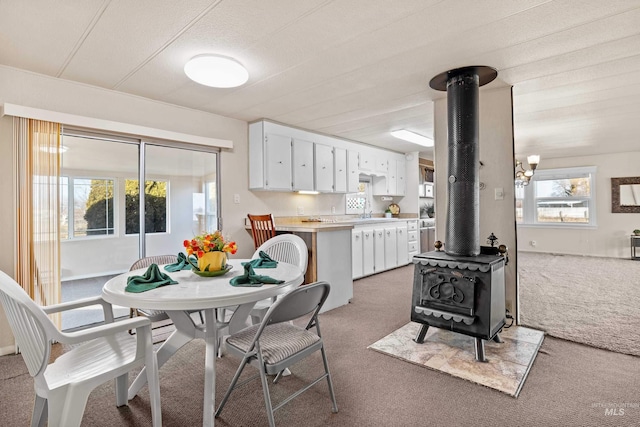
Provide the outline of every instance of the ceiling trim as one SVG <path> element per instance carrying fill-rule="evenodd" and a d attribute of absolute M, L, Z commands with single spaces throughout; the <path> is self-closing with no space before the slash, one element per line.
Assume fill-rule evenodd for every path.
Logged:
<path fill-rule="evenodd" d="M 97 130 L 114 132 L 141 137 L 196 144 L 222 148 L 233 148 L 233 141 L 164 130 L 154 128 L 78 115 L 64 113 L 29 107 L 8 103 L 4 103 L 0 112 L 0 117 L 5 115 L 10 116 L 27 118 L 47 121 L 72 126 Z"/>

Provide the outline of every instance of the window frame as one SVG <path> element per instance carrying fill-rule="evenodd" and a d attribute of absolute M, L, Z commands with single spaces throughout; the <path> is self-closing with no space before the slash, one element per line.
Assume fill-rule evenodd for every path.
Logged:
<path fill-rule="evenodd" d="M 523 197 L 519 199 L 518 194 L 519 189 L 516 188 L 516 205 L 518 200 L 522 199 L 523 211 L 522 221 L 516 223 L 518 227 L 562 228 L 597 228 L 597 207 L 596 180 L 597 170 L 596 166 L 585 166 L 581 167 L 546 169 L 537 169 L 528 186 L 523 187 Z M 539 222 L 537 218 L 537 207 L 539 201 L 569 201 L 576 198 L 588 200 L 589 221 L 584 223 L 576 222 Z M 590 182 L 589 181 L 590 196 L 563 197 L 537 197 L 535 193 L 536 182 L 546 180 L 583 178 L 588 175 Z"/>
<path fill-rule="evenodd" d="M 67 180 L 67 238 L 60 237 L 60 242 L 64 242 L 84 240 L 88 240 L 118 237 L 119 233 L 118 220 L 118 178 L 107 176 L 76 175 L 68 174 L 60 175 L 60 181 L 64 178 Z M 75 194 L 74 189 L 74 180 L 109 180 L 113 182 L 113 221 L 114 225 L 112 234 L 75 236 L 75 219 L 74 198 Z M 60 182 L 60 191 L 62 194 L 62 183 Z"/>

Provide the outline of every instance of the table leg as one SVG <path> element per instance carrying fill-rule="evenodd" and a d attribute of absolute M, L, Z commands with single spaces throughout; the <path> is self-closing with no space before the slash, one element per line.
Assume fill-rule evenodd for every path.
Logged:
<path fill-rule="evenodd" d="M 215 313 L 215 309 L 204 309 L 205 319 L 205 367 L 204 390 L 203 419 L 203 426 L 208 427 L 214 425 L 215 399 L 215 365 L 217 354 L 217 337 L 218 333 L 217 328 L 217 321 Z"/>
<path fill-rule="evenodd" d="M 196 330 L 195 325 L 187 312 L 181 311 L 169 311 L 167 312 L 173 321 L 176 329 L 158 349 L 156 355 L 158 362 L 158 369 L 180 348 L 195 338 Z M 133 399 L 142 387 L 147 384 L 146 368 L 143 368 L 129 388 L 128 393 L 128 399 Z"/>

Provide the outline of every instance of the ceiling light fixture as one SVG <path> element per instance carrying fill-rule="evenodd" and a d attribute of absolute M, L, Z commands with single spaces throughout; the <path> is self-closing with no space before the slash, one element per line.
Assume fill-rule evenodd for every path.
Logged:
<path fill-rule="evenodd" d="M 433 139 L 432 139 L 404 129 L 393 131 L 392 130 L 391 135 L 397 138 L 427 147 L 433 147 L 434 143 Z"/>
<path fill-rule="evenodd" d="M 247 82 L 248 78 L 248 71 L 238 62 L 234 59 L 222 56 L 209 54 L 195 56 L 184 65 L 185 74 L 192 80 L 200 84 L 211 87 L 222 88 L 228 88 L 240 86 Z"/>
<path fill-rule="evenodd" d="M 516 187 L 520 187 L 528 185 L 540 161 L 540 155 L 528 155 L 527 159 L 530 169 L 526 170 L 523 167 L 522 162 L 516 159 L 515 183 Z M 520 170 L 517 169 L 520 168 Z"/>

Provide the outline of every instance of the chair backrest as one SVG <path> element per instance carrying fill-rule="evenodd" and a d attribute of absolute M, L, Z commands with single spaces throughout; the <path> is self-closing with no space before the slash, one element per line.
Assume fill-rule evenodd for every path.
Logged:
<path fill-rule="evenodd" d="M 171 264 L 177 261 L 177 255 L 157 255 L 155 256 L 151 256 L 140 259 L 133 263 L 129 270 L 134 270 L 148 267 L 152 264 L 158 264 L 156 265 L 167 264 Z"/>
<path fill-rule="evenodd" d="M 0 301 L 26 365 L 31 376 L 35 377 L 42 373 L 48 364 L 50 353 L 50 341 L 51 331 L 55 330 L 55 326 L 40 307 L 33 301 L 21 286 L 5 273 L 0 271 Z"/>
<path fill-rule="evenodd" d="M 292 234 L 281 234 L 270 239 L 260 245 L 253 255 L 252 259 L 259 258 L 260 251 L 267 253 L 274 261 L 290 263 L 299 267 L 303 274 L 306 273 L 308 261 L 308 249 L 303 239 L 296 235 Z"/>
<path fill-rule="evenodd" d="M 254 246 L 256 249 L 266 241 L 271 238 L 276 236 L 275 228 L 272 216 L 271 214 L 261 215 L 256 215 L 248 214 L 247 217 L 249 218 L 252 230 L 252 235 L 254 242 Z"/>
<path fill-rule="evenodd" d="M 320 281 L 304 286 L 299 287 L 279 298 L 273 304 L 265 316 L 261 328 L 269 324 L 285 322 L 299 318 L 308 314 L 314 312 L 313 317 L 317 315 L 328 296 L 330 291 L 330 285 L 326 282 Z"/>

